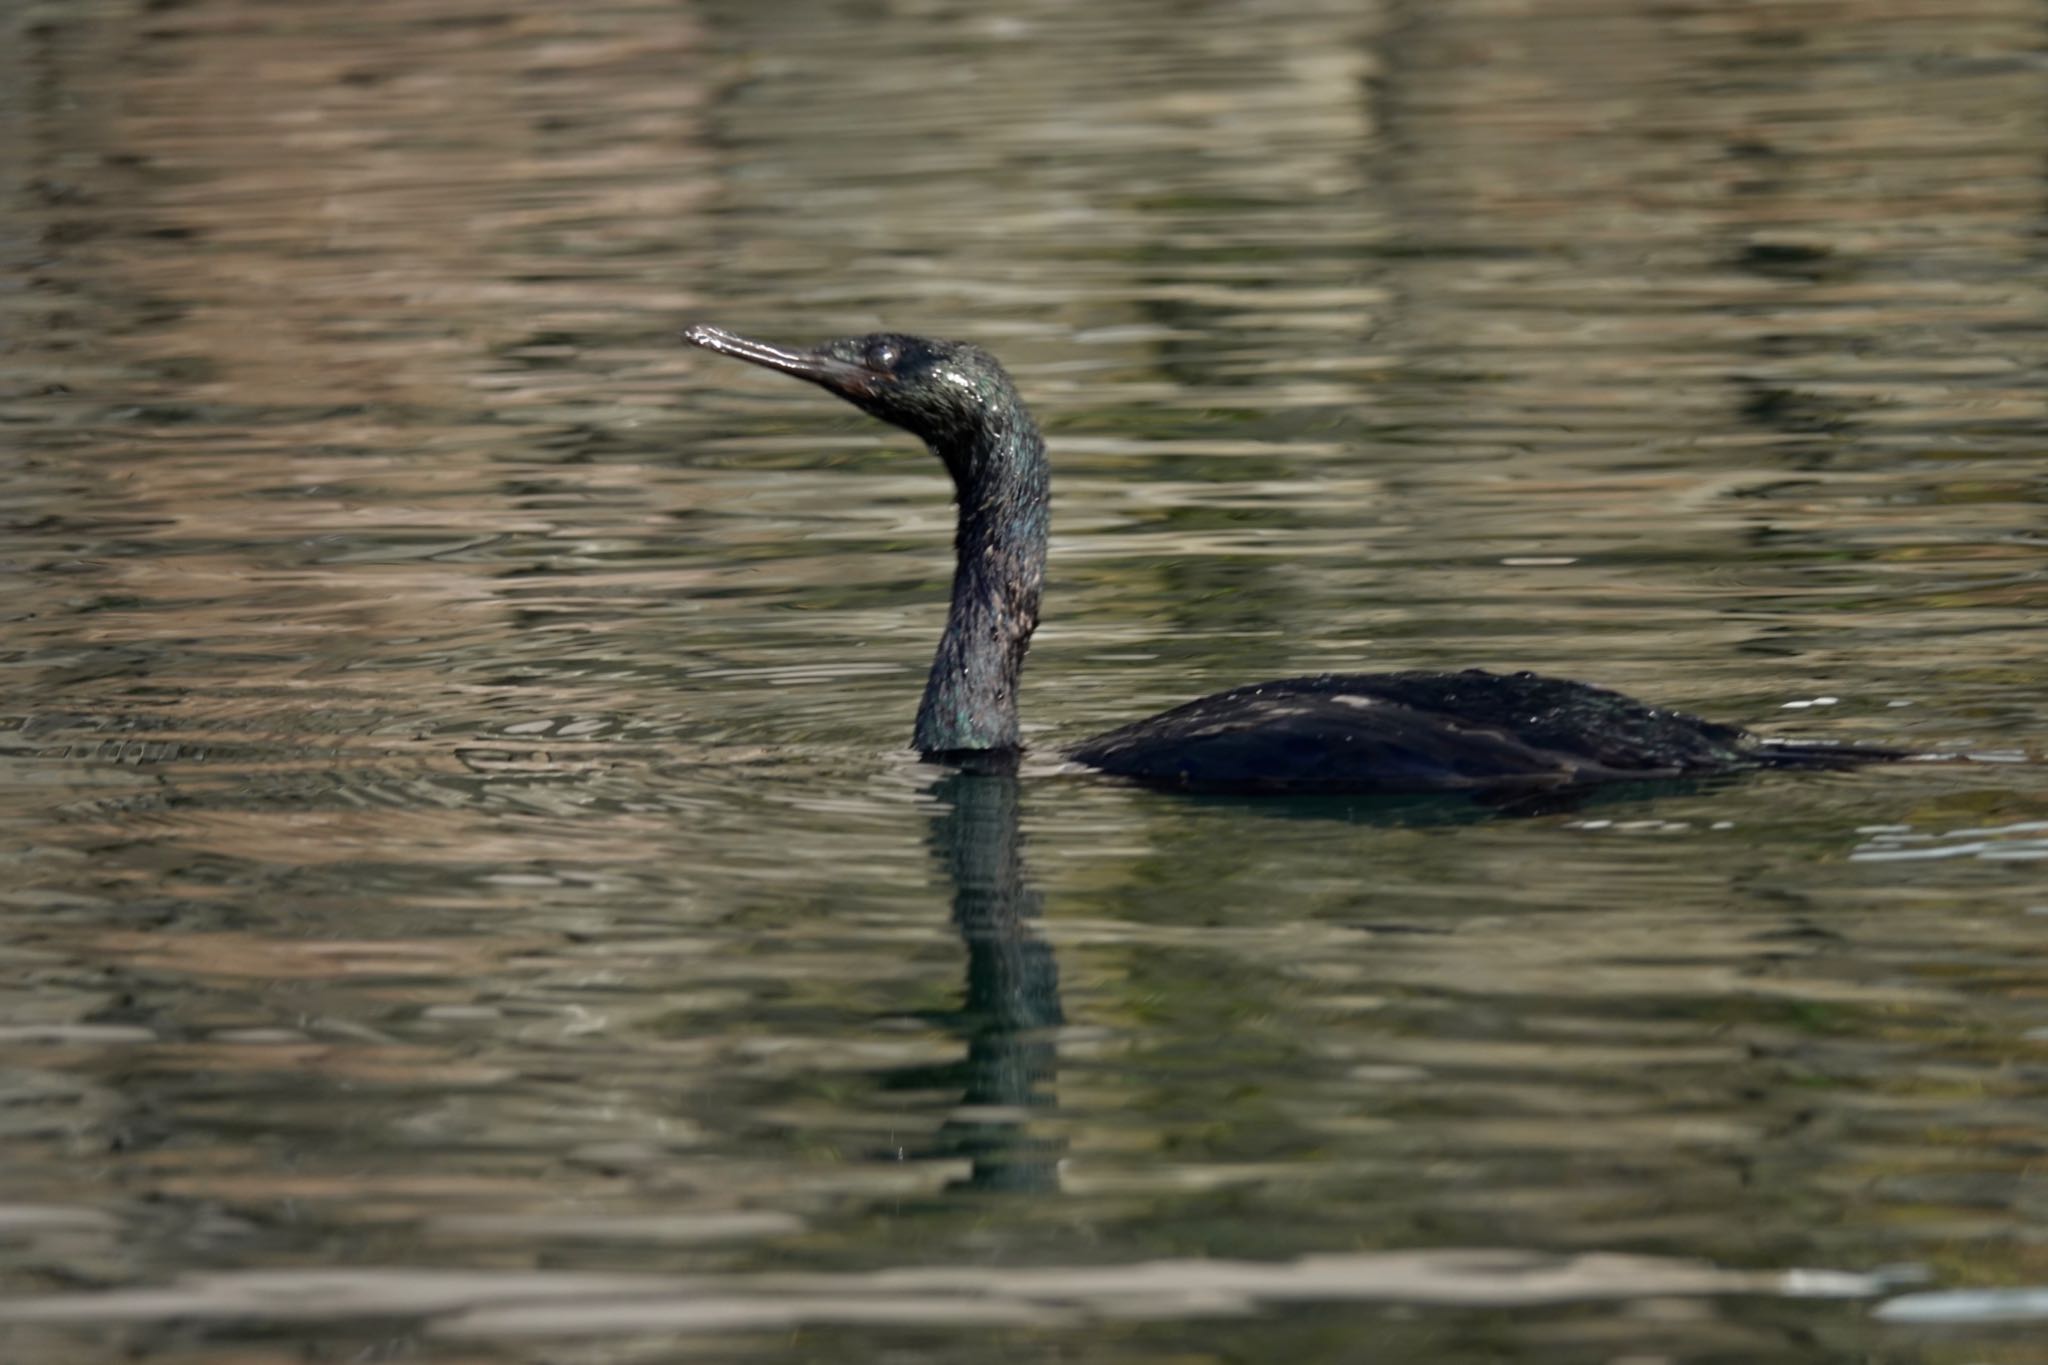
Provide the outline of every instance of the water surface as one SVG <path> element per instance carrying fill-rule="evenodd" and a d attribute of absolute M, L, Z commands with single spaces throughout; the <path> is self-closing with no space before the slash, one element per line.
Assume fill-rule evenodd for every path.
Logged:
<path fill-rule="evenodd" d="M 1058 745 L 1214 687 L 1326 669 L 1538 667 L 1783 733 L 2010 759 L 2043 751 L 2048 276 L 2041 15 L 2021 0 L 1687 7 L 1635 3 L 835 4 L 92 3 L 15 8 L 0 50 L 1 227 L 0 642 L 2 1329 L 22 1357 L 53 1360 L 822 1361 L 2024 1361 L 2038 1351 L 2048 780 L 2029 762 L 1934 763 L 1636 793 L 1526 820 L 1384 804 L 1181 800 L 1062 771 Z M 906 440 L 811 390 L 676 345 L 693 318 L 787 341 L 886 327 L 976 338 L 1002 354 L 1037 407 L 1057 462 L 1052 583 L 1023 698 L 1034 760 L 1016 780 L 947 774 L 903 752 L 950 573 L 945 480 Z"/>

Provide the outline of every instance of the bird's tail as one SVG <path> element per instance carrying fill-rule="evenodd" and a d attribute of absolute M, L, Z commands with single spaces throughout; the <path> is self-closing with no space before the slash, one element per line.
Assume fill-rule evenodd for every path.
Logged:
<path fill-rule="evenodd" d="M 1853 768 L 1867 764 L 1899 761 L 1918 756 L 1909 750 L 1821 741 L 1764 740 L 1756 753 L 1766 767 L 1835 770 Z"/>

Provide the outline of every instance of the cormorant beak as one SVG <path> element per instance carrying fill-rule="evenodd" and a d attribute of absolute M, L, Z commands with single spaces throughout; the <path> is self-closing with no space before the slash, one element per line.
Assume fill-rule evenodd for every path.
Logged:
<path fill-rule="evenodd" d="M 694 345 L 820 385 L 841 396 L 871 393 L 882 375 L 861 364 L 818 351 L 796 351 L 745 338 L 708 324 L 693 324 L 682 329 L 681 340 Z"/>

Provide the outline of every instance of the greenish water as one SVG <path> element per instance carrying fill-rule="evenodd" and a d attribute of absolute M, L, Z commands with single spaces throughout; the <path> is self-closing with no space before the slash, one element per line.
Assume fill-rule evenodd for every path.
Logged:
<path fill-rule="evenodd" d="M 0 1136 L 0 1354 L 25 1360 L 569 1362 L 2038 1361 L 2048 1094 L 2048 779 L 2039 765 L 2048 652 L 2048 192 L 2040 7 L 2018 0 L 1718 7 L 1637 3 L 837 4 L 89 3 L 0 7 L 0 573 Z M 1177 800 L 1065 771 L 1059 745 L 1206 690 L 1321 669 L 1537 667 L 1781 733 L 1991 758 L 1643 793 L 1527 820 L 1364 803 Z M 694 319 L 793 342 L 882 326 L 978 339 L 1007 360 L 1049 432 L 1056 469 L 1052 581 L 1023 696 L 1035 756 L 1016 780 L 949 774 L 903 752 L 951 571 L 945 479 L 909 442 L 821 395 L 676 345 Z"/>

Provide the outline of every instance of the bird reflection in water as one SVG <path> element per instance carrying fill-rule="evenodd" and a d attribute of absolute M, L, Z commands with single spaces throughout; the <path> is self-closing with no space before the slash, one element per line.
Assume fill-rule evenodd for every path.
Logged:
<path fill-rule="evenodd" d="M 1055 955 L 1033 926 L 1041 911 L 1040 896 L 1028 883 L 1019 818 L 1019 784 L 1015 773 L 990 764 L 990 770 L 949 772 L 932 786 L 935 804 L 927 843 L 952 887 L 952 919 L 967 952 L 966 1002 L 950 1022 L 967 1046 L 963 1060 L 946 1066 L 905 1068 L 890 1072 L 885 1082 L 891 1089 L 959 1089 L 961 1101 L 925 1147 L 905 1154 L 918 1159 L 968 1159 L 970 1174 L 948 1188 L 997 1192 L 1048 1192 L 1058 1189 L 1058 1166 L 1065 1142 L 1032 1134 L 1030 1121 L 1052 1110 L 1050 1087 L 1057 1065 L 1055 1030 L 1063 1023 Z"/>

